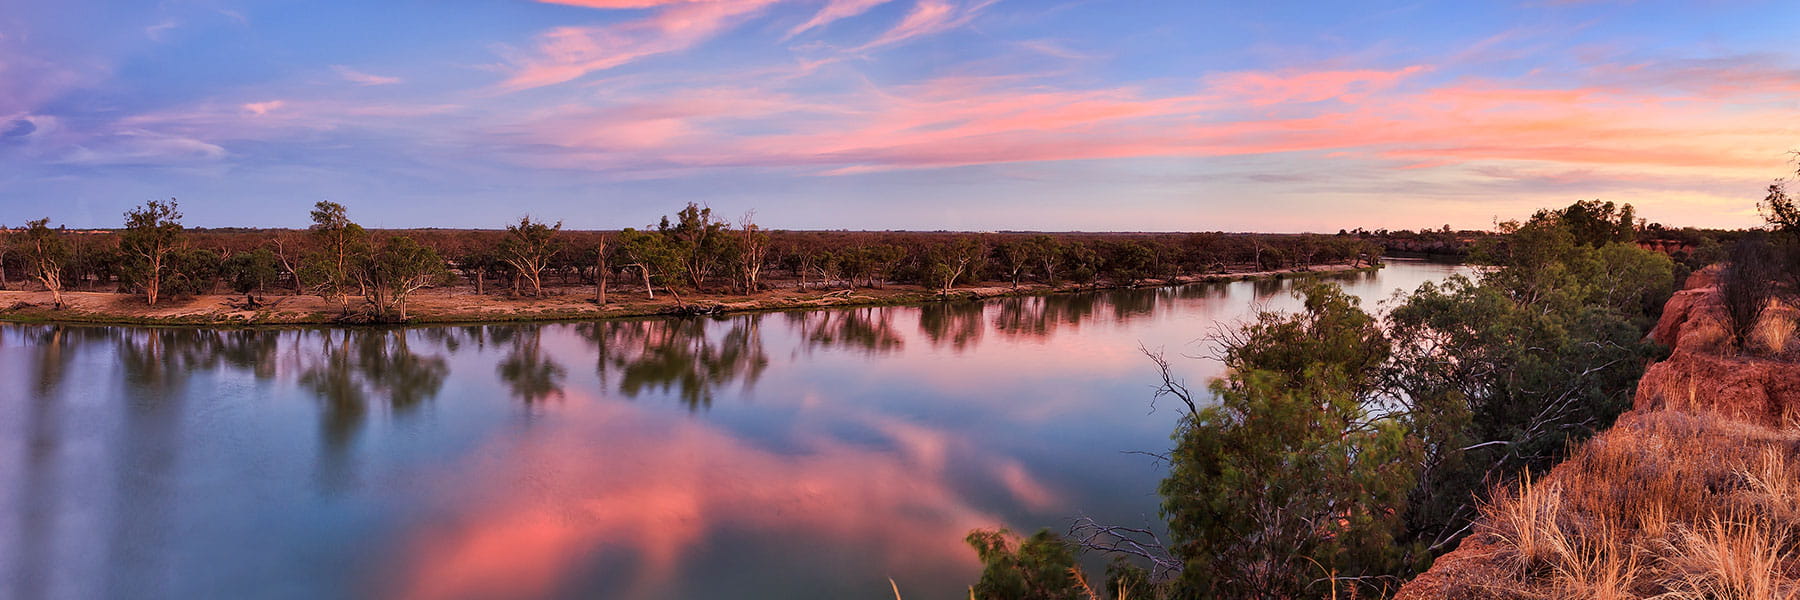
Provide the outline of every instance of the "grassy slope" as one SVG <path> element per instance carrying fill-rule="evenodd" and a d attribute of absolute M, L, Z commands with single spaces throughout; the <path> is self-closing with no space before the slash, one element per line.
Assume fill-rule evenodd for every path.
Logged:
<path fill-rule="evenodd" d="M 1702 598 L 1735 599 L 1800 598 L 1800 363 L 1791 308 L 1771 311 L 1752 340 L 1760 356 L 1745 358 L 1724 344 L 1715 288 L 1701 286 L 1678 294 L 1657 330 L 1658 338 L 1677 349 L 1668 360 L 1653 366 L 1640 384 L 1635 408 L 1608 430 L 1577 449 L 1569 459 L 1534 481 L 1527 481 L 1486 508 L 1476 533 L 1401 591 L 1400 599 L 1616 598 Z"/>

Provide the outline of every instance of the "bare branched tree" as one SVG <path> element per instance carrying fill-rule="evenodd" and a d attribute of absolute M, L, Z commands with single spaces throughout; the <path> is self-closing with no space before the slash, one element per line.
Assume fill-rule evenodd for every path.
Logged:
<path fill-rule="evenodd" d="M 1088 516 L 1083 516 L 1073 520 L 1066 536 L 1075 546 L 1085 552 L 1099 552 L 1115 556 L 1133 557 L 1149 563 L 1152 583 L 1159 584 L 1177 577 L 1184 566 L 1181 561 L 1173 557 L 1158 535 L 1148 526 L 1139 528 L 1105 525 Z"/>
<path fill-rule="evenodd" d="M 1732 249 L 1729 261 L 1722 274 L 1720 284 L 1721 297 L 1727 314 L 1728 326 L 1734 342 L 1741 353 L 1748 353 L 1750 336 L 1766 311 L 1776 291 L 1774 258 L 1772 248 L 1767 239 L 1761 236 L 1750 236 L 1739 241 Z"/>
<path fill-rule="evenodd" d="M 1198 417 L 1199 412 L 1195 397 L 1184 381 L 1173 374 L 1171 367 L 1162 350 L 1152 350 L 1140 344 L 1139 350 L 1148 357 L 1158 368 L 1160 379 L 1160 383 L 1156 389 L 1152 403 L 1156 399 L 1160 399 L 1166 396 L 1172 396 L 1183 402 L 1191 416 Z"/>

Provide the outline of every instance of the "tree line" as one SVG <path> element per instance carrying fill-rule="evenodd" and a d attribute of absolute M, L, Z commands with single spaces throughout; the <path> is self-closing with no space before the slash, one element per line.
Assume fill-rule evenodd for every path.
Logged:
<path fill-rule="evenodd" d="M 380 320 L 405 320 L 408 300 L 424 288 L 455 288 L 464 293 L 531 297 L 591 291 L 593 303 L 606 304 L 623 289 L 651 300 L 663 293 L 681 304 L 694 294 L 750 294 L 777 288 L 807 290 L 911 285 L 942 293 L 968 285 L 1129 286 L 1232 271 L 1303 269 L 1322 264 L 1376 265 L 1384 249 L 1366 236 L 1201 233 L 1153 234 L 784 231 L 764 229 L 747 213 L 733 223 L 694 203 L 650 226 L 612 231 L 570 231 L 558 223 L 526 217 L 497 230 L 370 230 L 353 221 L 346 206 L 325 200 L 314 204 L 308 230 L 197 230 L 184 228 L 177 200 L 151 201 L 126 212 L 122 228 L 96 233 L 71 232 L 43 217 L 6 232 L 0 251 L 0 289 L 8 285 L 9 272 L 51 292 L 57 308 L 64 306 L 63 290 L 104 290 L 141 295 L 147 305 L 225 290 L 245 295 L 246 307 L 260 306 L 268 294 L 309 294 L 333 299 L 343 312 Z"/>

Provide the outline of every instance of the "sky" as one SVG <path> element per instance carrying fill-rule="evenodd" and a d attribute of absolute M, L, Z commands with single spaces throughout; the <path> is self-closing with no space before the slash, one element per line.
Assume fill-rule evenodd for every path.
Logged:
<path fill-rule="evenodd" d="M 525 214 L 582 229 L 644 226 L 692 201 L 783 229 L 1190 231 L 1336 231 L 1341 228 L 1484 227 L 1585 198 L 1633 203 L 1642 217 L 1674 226 L 1740 227 L 1758 224 L 1755 205 L 1770 181 L 1795 171 L 1790 152 L 1800 148 L 1800 3 L 1792 0 L 1343 2 L 1090 0 L 266 0 L 0 0 L 0 224 L 44 217 L 76 227 L 117 226 L 124 210 L 152 199 L 178 198 L 188 226 L 303 226 L 314 201 L 337 201 L 368 227 L 498 227 Z"/>

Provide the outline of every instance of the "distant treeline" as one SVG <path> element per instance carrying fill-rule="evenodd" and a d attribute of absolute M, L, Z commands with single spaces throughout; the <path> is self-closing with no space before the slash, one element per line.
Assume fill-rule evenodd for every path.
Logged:
<path fill-rule="evenodd" d="M 185 229 L 175 200 L 150 202 L 127 213 L 120 229 L 72 231 L 40 219 L 6 232 L 0 247 L 0 288 L 27 279 L 49 290 L 80 289 L 142 294 L 150 305 L 164 298 L 232 291 L 249 294 L 286 293 L 334 296 L 350 310 L 349 297 L 363 297 L 377 316 L 404 309 L 407 296 L 420 288 L 463 284 L 474 294 L 543 295 L 546 288 L 584 286 L 604 304 L 609 284 L 627 285 L 646 294 L 750 293 L 773 288 L 868 287 L 901 284 L 942 291 L 973 284 L 1134 285 L 1230 271 L 1300 269 L 1323 264 L 1369 265 L 1378 262 L 1384 247 L 1367 235 L 1188 233 L 1021 233 L 786 231 L 765 229 L 748 215 L 731 222 L 693 203 L 654 225 L 617 231 L 574 231 L 528 217 L 494 230 L 415 229 L 370 231 L 353 222 L 345 205 L 321 201 L 313 208 L 310 229 Z"/>

